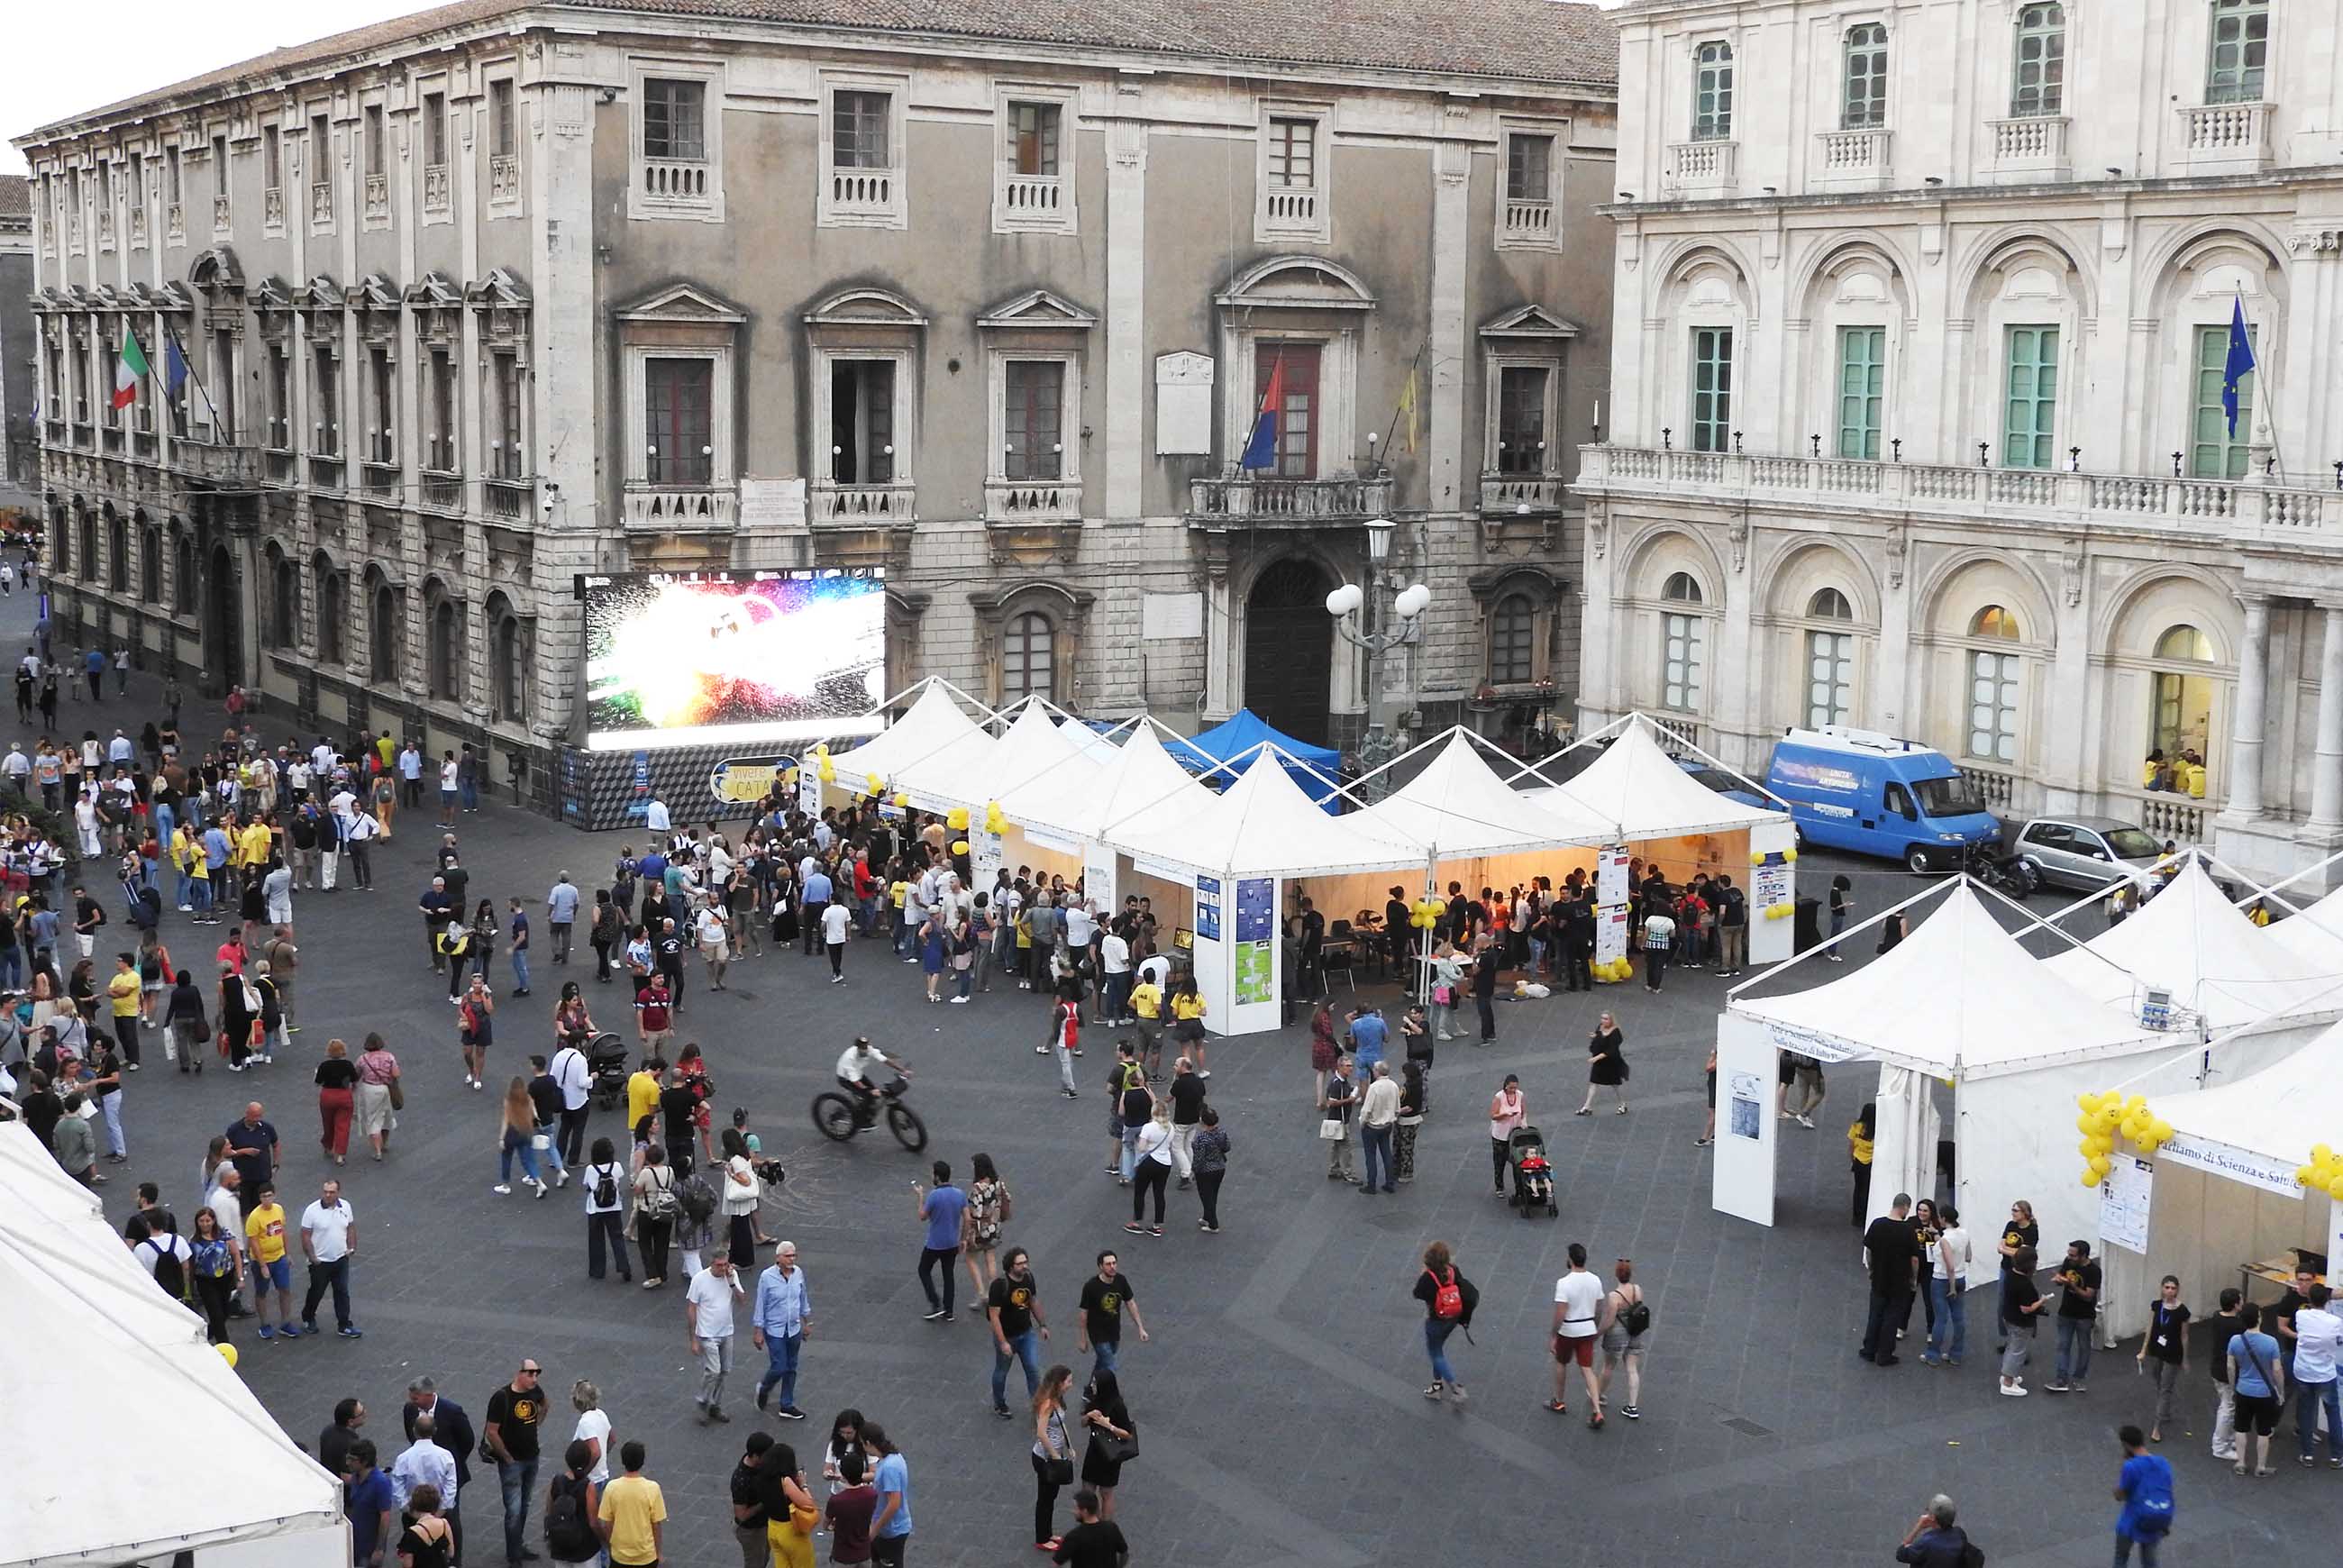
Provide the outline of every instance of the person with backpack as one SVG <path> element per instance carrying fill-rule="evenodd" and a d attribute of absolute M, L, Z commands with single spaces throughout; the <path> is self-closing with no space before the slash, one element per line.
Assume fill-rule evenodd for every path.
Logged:
<path fill-rule="evenodd" d="M 1464 1386 L 1456 1379 L 1444 1350 L 1451 1334 L 1459 1328 L 1468 1331 L 1478 1299 L 1478 1290 L 1455 1266 L 1452 1250 L 1446 1242 L 1436 1241 L 1426 1246 L 1412 1295 L 1426 1306 L 1423 1333 L 1433 1382 L 1424 1391 L 1424 1398 L 1435 1401 L 1449 1397 L 1461 1405 L 1468 1398 Z"/>
<path fill-rule="evenodd" d="M 1745 895 L 1735 886 L 1729 874 L 1720 874 L 1715 880 L 1712 901 L 1715 910 L 1719 965 L 1716 972 L 1722 979 L 1740 975 L 1746 960 L 1746 903 Z"/>
<path fill-rule="evenodd" d="M 2122 1506 L 2117 1521 L 2114 1562 L 2117 1568 L 2128 1563 L 2136 1544 L 2144 1568 L 2157 1568 L 2158 1548 L 2171 1529 L 2175 1514 L 2173 1474 L 2169 1461 L 2147 1452 L 2147 1438 L 2138 1426 L 2127 1424 L 2119 1430 L 2118 1438 L 2126 1455 L 2113 1495 Z"/>
<path fill-rule="evenodd" d="M 589 1473 L 593 1461 L 592 1446 L 584 1441 L 572 1441 L 563 1452 L 564 1471 L 550 1481 L 544 1511 L 544 1533 L 548 1557 L 557 1564 L 581 1564 L 598 1562 L 604 1545 L 595 1523 L 600 1503 L 599 1488 Z"/>
<path fill-rule="evenodd" d="M 1604 1362 L 1596 1384 L 1598 1394 L 1608 1395 L 1611 1377 L 1624 1366 L 1626 1382 L 1626 1402 L 1617 1408 L 1629 1420 L 1640 1420 L 1640 1385 L 1653 1312 L 1639 1284 L 1634 1283 L 1633 1261 L 1621 1257 L 1614 1265 L 1615 1284 L 1607 1294 L 1604 1313 L 1606 1322 L 1599 1340 Z"/>
<path fill-rule="evenodd" d="M 627 1180 L 609 1138 L 595 1139 L 582 1180 L 588 1234 L 588 1276 L 597 1281 L 606 1278 L 606 1257 L 614 1261 L 621 1282 L 633 1282 L 623 1231 L 622 1187 Z"/>
<path fill-rule="evenodd" d="M 195 1305 L 191 1282 L 194 1272 L 194 1256 L 188 1243 L 174 1231 L 154 1227 L 143 1213 L 130 1217 L 125 1228 L 135 1256 L 166 1296 L 184 1304 Z"/>
<path fill-rule="evenodd" d="M 657 1288 L 665 1282 L 673 1232 L 679 1210 L 676 1178 L 662 1144 L 652 1141 L 642 1148 L 642 1163 L 635 1171 L 630 1182 L 635 1197 L 634 1216 L 636 1241 L 640 1251 L 645 1290 Z"/>
<path fill-rule="evenodd" d="M 675 1221 L 675 1245 L 680 1256 L 683 1276 L 688 1282 L 700 1272 L 704 1265 L 703 1256 L 715 1241 L 715 1221 L 719 1201 L 716 1190 L 704 1172 L 694 1169 L 683 1169 L 675 1187 L 679 1211 Z"/>
<path fill-rule="evenodd" d="M 1938 1493 L 1916 1522 L 1895 1553 L 1896 1562 L 1918 1568 L 1982 1568 L 1983 1555 L 1956 1523 L 1956 1512 L 1951 1498 Z"/>

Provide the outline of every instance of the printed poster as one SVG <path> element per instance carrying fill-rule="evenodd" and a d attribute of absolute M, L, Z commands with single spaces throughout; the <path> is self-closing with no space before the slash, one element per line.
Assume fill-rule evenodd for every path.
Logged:
<path fill-rule="evenodd" d="M 1235 939 L 1241 942 L 1272 941 L 1275 940 L 1275 882 L 1273 879 L 1242 879 L 1237 882 Z"/>
<path fill-rule="evenodd" d="M 1200 876 L 1196 879 L 1195 909 L 1195 935 L 1199 940 L 1220 940 L 1222 936 L 1221 910 L 1222 883 L 1217 878 Z"/>
<path fill-rule="evenodd" d="M 2099 1234 L 2103 1243 L 2143 1254 L 2147 1252 L 2154 1168 L 2151 1162 L 2124 1154 L 2114 1158 L 2108 1175 L 2100 1189 Z"/>
<path fill-rule="evenodd" d="M 1755 1141 L 1762 1138 L 1765 1085 L 1760 1075 L 1745 1071 L 1734 1071 L 1729 1078 L 1729 1112 L 1727 1129 L 1731 1136 Z"/>
<path fill-rule="evenodd" d="M 1267 940 L 1241 941 L 1236 950 L 1237 965 L 1234 1000 L 1239 1004 L 1268 1002 L 1275 999 L 1274 980 L 1275 943 Z"/>

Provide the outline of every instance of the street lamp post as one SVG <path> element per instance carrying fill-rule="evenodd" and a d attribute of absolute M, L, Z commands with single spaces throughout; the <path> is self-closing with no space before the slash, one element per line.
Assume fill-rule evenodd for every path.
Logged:
<path fill-rule="evenodd" d="M 1370 564 L 1366 588 L 1344 583 L 1328 594 L 1325 605 L 1342 638 L 1363 649 L 1367 657 L 1367 730 L 1355 749 L 1363 774 L 1375 772 L 1397 753 L 1399 741 L 1385 726 L 1383 699 L 1383 659 L 1391 649 L 1417 643 L 1421 639 L 1422 616 L 1431 600 L 1430 589 L 1419 583 L 1395 591 L 1388 608 L 1396 613 L 1396 625 L 1385 612 L 1383 594 L 1394 587 L 1384 571 L 1396 523 L 1387 518 L 1375 518 L 1365 524 Z M 1385 780 L 1379 776 L 1362 787 L 1361 794 L 1372 801 L 1386 794 Z"/>

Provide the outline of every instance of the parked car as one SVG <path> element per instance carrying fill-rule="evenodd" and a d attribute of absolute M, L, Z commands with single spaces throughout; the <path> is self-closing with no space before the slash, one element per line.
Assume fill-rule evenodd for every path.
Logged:
<path fill-rule="evenodd" d="M 2017 834 L 2013 848 L 2044 881 L 2087 891 L 2101 890 L 2126 879 L 2145 886 L 2154 867 L 2164 857 L 2161 843 L 2140 828 L 2107 816 L 2079 815 L 2030 819 Z"/>
<path fill-rule="evenodd" d="M 1695 758 L 1681 757 L 1675 759 L 1679 768 L 1697 783 L 1739 804 L 1775 811 L 1786 809 L 1782 803 L 1757 790 L 1743 778 Z"/>
<path fill-rule="evenodd" d="M 1995 841 L 2002 830 L 1972 784 L 1942 752 L 1910 740 L 1853 728 L 1827 726 L 1814 729 L 1792 729 L 1775 746 L 1765 783 L 1788 803 L 1804 841 L 1902 861 L 1915 874 L 1958 869 L 1966 860 L 1967 845 Z"/>

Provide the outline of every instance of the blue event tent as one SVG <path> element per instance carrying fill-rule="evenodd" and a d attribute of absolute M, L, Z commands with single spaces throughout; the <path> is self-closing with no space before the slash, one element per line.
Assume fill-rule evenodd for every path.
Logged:
<path fill-rule="evenodd" d="M 1191 773 L 1201 773 L 1267 743 L 1285 754 L 1281 759 L 1297 787 L 1331 814 L 1340 814 L 1345 807 L 1342 798 L 1334 792 L 1340 780 L 1340 753 L 1332 749 L 1301 741 L 1273 728 L 1248 709 L 1242 709 L 1229 719 L 1186 740 L 1165 739 L 1165 749 Z M 1251 764 L 1254 758 L 1247 755 L 1242 761 L 1212 775 L 1206 782 L 1216 790 L 1224 789 Z"/>

